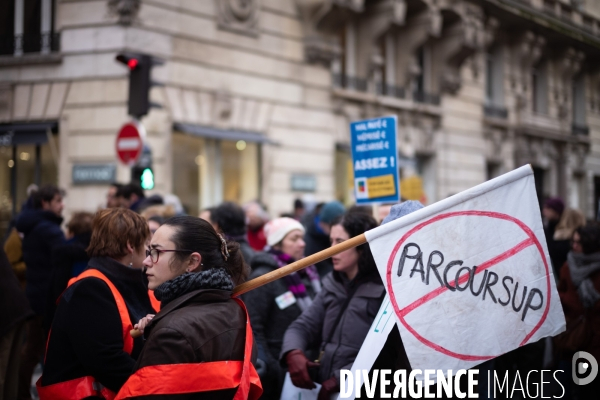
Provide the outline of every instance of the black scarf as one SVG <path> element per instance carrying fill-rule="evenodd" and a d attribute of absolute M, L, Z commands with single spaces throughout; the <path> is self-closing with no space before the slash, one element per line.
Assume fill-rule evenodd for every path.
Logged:
<path fill-rule="evenodd" d="M 163 283 L 154 290 L 155 297 L 161 301 L 161 306 L 163 307 L 170 302 L 175 299 L 190 292 L 201 289 L 214 289 L 227 290 L 231 291 L 233 288 L 233 283 L 229 274 L 223 268 L 214 268 L 195 273 L 187 272 L 173 279 Z"/>

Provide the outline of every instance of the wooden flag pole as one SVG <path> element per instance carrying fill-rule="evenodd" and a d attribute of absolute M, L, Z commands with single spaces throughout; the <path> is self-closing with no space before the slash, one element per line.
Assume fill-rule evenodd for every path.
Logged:
<path fill-rule="evenodd" d="M 239 296 L 247 292 L 303 269 L 311 265 L 315 264 L 342 252 L 368 242 L 364 233 L 331 247 L 292 263 L 284 267 L 279 268 L 261 276 L 246 282 L 235 287 L 232 294 L 233 298 Z M 142 335 L 141 331 L 134 329 L 130 331 L 131 336 L 136 338 Z"/>

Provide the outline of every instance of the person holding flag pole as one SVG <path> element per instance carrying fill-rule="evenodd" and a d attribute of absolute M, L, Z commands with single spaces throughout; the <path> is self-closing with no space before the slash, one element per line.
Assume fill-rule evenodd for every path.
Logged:
<path fill-rule="evenodd" d="M 548 251 L 545 243 L 531 165 L 523 167 L 412 213 L 383 226 L 369 229 L 329 248 L 237 286 L 231 294 L 237 296 L 313 264 L 368 242 L 388 294 L 351 367 L 350 375 L 372 367 L 393 327 L 398 326 L 412 370 L 410 380 L 415 371 L 436 369 L 440 370 L 464 371 L 523 345 L 565 331 L 565 321 L 554 281 L 551 276 Z M 515 285 L 505 292 L 511 297 L 519 282 L 520 305 L 509 303 L 494 285 L 498 279 Z M 425 264 L 431 271 L 431 280 L 426 279 Z M 284 345 L 284 357 L 294 350 Z M 384 313 L 386 317 L 381 326 L 377 325 Z M 475 277 L 481 289 L 474 290 Z M 508 332 L 501 331 L 504 326 L 512 326 Z M 446 262 L 442 262 L 442 252 L 446 252 Z M 427 249 L 430 254 L 424 254 L 419 248 Z M 326 390 L 331 393 L 337 388 L 333 387 Z M 499 235 L 506 240 L 499 242 Z M 431 259 L 434 252 L 438 259 Z M 454 267 L 452 274 L 447 271 Z"/>

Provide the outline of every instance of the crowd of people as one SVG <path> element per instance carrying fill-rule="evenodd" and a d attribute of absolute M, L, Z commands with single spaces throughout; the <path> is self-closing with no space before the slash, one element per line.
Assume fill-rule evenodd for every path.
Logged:
<path fill-rule="evenodd" d="M 231 296 L 235 286 L 278 269 L 423 207 L 417 201 L 379 208 L 376 221 L 371 207 L 347 207 L 336 201 L 318 204 L 311 209 L 296 199 L 292 212 L 273 219 L 258 201 L 240 205 L 229 201 L 201 211 L 199 217 L 187 215 L 175 195 L 146 195 L 140 186 L 113 184 L 107 193 L 106 206 L 94 213 L 76 211 L 62 230 L 63 192 L 51 184 L 32 191 L 8 230 L 0 258 L 0 399 L 32 399 L 32 391 L 42 399 L 125 398 L 221 398 L 280 399 L 286 381 L 298 388 L 311 389 L 319 383 L 318 399 L 331 399 L 339 390 L 341 369 L 350 368 L 386 294 L 368 244 L 363 244 L 243 294 L 240 299 Z M 569 384 L 571 355 L 581 349 L 600 359 L 600 227 L 594 222 L 587 223 L 581 211 L 567 208 L 559 197 L 546 200 L 542 209 L 547 246 L 567 322 L 566 333 L 529 344 L 484 364 L 480 367 L 524 375 L 530 370 L 563 369 L 562 381 L 570 397 L 586 399 L 599 385 L 579 387 Z M 393 330 L 375 364 L 379 368 L 411 370 L 398 330 Z M 31 385 L 33 371 L 40 362 L 44 370 L 34 389 Z"/>

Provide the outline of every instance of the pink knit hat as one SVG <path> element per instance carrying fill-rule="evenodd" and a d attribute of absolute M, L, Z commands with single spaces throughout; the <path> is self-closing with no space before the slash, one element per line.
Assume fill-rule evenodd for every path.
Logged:
<path fill-rule="evenodd" d="M 264 227 L 264 232 L 267 239 L 267 243 L 269 246 L 273 246 L 277 244 L 283 240 L 288 233 L 294 230 L 300 230 L 303 234 L 305 230 L 302 224 L 296 220 L 291 218 L 285 217 L 281 217 L 273 220 L 267 223 Z"/>

